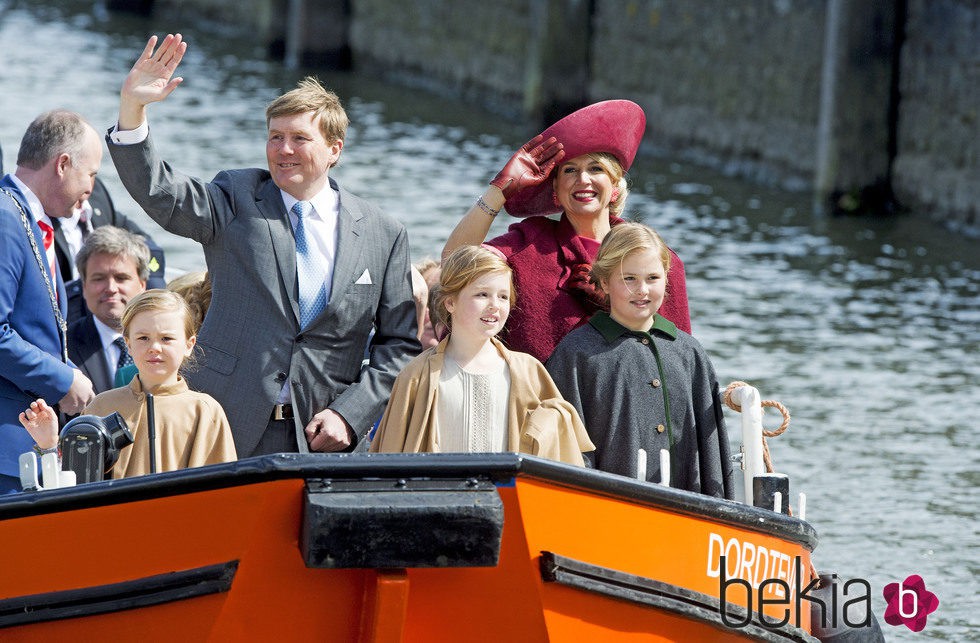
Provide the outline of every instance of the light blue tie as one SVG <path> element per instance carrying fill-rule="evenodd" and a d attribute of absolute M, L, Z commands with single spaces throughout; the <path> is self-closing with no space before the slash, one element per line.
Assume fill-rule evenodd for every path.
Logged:
<path fill-rule="evenodd" d="M 298 219 L 295 231 L 297 255 L 297 272 L 299 292 L 300 326 L 304 329 L 325 308 L 327 301 L 325 282 L 326 274 L 322 262 L 317 260 L 312 240 L 306 229 L 305 220 L 312 210 L 312 205 L 305 201 L 298 201 L 292 208 L 292 212 L 296 214 Z"/>

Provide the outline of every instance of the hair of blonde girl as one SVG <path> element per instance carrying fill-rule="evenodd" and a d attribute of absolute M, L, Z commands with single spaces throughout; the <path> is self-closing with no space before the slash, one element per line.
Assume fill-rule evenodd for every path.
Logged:
<path fill-rule="evenodd" d="M 427 257 L 414 264 L 414 266 L 426 280 L 428 284 L 429 279 L 427 273 L 440 267 L 440 262 L 430 257 Z"/>
<path fill-rule="evenodd" d="M 207 275 L 207 271 L 194 271 L 182 274 L 168 281 L 166 285 L 166 289 L 182 295 L 186 292 L 202 282 Z"/>
<path fill-rule="evenodd" d="M 497 273 L 506 274 L 509 279 L 511 308 L 516 304 L 516 296 L 511 269 L 504 259 L 494 252 L 480 246 L 462 246 L 451 253 L 441 264 L 440 282 L 435 288 L 430 299 L 433 304 L 429 315 L 451 329 L 451 316 L 446 307 L 446 301 L 455 297 L 474 280 L 484 275 Z"/>
<path fill-rule="evenodd" d="M 193 315 L 187 303 L 182 296 L 169 290 L 161 289 L 152 289 L 144 292 L 131 299 L 124 310 L 121 322 L 124 336 L 128 342 L 131 323 L 136 315 L 145 312 L 179 312 L 183 320 L 185 339 L 188 339 L 196 335 Z M 194 355 L 185 358 L 180 368 L 180 372 L 190 369 L 194 366 Z"/>
<path fill-rule="evenodd" d="M 645 225 L 632 222 L 625 222 L 615 226 L 608 232 L 600 245 L 596 259 L 593 263 L 590 275 L 593 283 L 600 286 L 603 281 L 608 282 L 613 275 L 616 268 L 622 269 L 622 265 L 626 257 L 637 251 L 655 250 L 661 262 L 666 276 L 670 266 L 670 253 L 668 247 L 657 232 Z"/>
<path fill-rule="evenodd" d="M 210 305 L 212 294 L 211 282 L 209 273 L 205 271 L 199 271 L 184 274 L 169 281 L 166 286 L 167 290 L 173 291 L 182 296 L 187 303 L 194 321 L 195 334 L 198 332 Z"/>

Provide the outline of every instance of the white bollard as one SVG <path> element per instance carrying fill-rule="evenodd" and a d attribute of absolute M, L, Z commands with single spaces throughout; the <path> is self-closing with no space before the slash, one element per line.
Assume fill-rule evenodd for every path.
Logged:
<path fill-rule="evenodd" d="M 670 455 L 668 449 L 661 449 L 660 452 L 661 485 L 669 487 L 670 485 Z"/>
<path fill-rule="evenodd" d="M 645 449 L 640 448 L 637 452 L 637 480 L 646 481 L 647 467 L 647 455 Z"/>
<path fill-rule="evenodd" d="M 776 513 L 782 513 L 782 493 L 777 491 L 773 493 L 773 511 Z"/>
<path fill-rule="evenodd" d="M 745 504 L 754 505 L 753 488 L 754 477 L 762 474 L 766 471 L 763 456 L 762 438 L 763 434 L 761 396 L 756 388 L 749 386 L 740 386 L 731 391 L 731 400 L 741 407 L 741 414 L 742 441 L 744 452 L 743 482 L 745 491 Z"/>
<path fill-rule="evenodd" d="M 806 519 L 806 495 L 802 491 L 799 495 L 798 513 L 798 517 L 801 521 Z"/>

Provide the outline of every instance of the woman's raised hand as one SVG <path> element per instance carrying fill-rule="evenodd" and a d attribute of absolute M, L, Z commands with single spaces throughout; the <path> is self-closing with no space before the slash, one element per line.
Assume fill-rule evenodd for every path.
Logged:
<path fill-rule="evenodd" d="M 516 152 L 490 183 L 500 189 L 506 198 L 525 188 L 539 184 L 548 179 L 552 171 L 564 156 L 563 145 L 554 137 L 544 140 L 541 134 L 529 141 Z"/>

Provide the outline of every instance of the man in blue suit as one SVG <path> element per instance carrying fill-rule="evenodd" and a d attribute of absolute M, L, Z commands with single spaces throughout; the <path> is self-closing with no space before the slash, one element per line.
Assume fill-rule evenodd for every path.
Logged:
<path fill-rule="evenodd" d="M 163 249 L 134 221 L 118 210 L 104 183 L 100 178 L 96 178 L 93 190 L 86 201 L 81 202 L 73 211 L 81 209 L 87 218 L 87 230 L 77 230 L 73 245 L 65 231 L 65 223 L 68 219 L 53 219 L 55 253 L 58 261 L 58 268 L 65 283 L 68 297 L 68 311 L 65 320 L 70 324 L 84 317 L 91 312 L 87 307 L 82 291 L 82 284 L 75 271 L 75 257 L 85 239 L 95 229 L 105 226 L 115 226 L 141 236 L 150 250 L 151 258 L 148 267 L 149 275 L 146 281 L 147 289 L 156 288 L 163 289 L 167 287 L 165 276 L 165 254 Z M 0 176 L 3 175 L 3 151 L 0 145 Z M 74 227 L 78 229 L 78 223 L 74 223 Z"/>
<path fill-rule="evenodd" d="M 52 218 L 70 216 L 75 203 L 91 194 L 102 156 L 101 140 L 94 129 L 77 114 L 62 109 L 41 114 L 32 122 L 22 139 L 15 172 L 0 179 L 0 356 L 0 494 L 20 490 L 18 462 L 19 455 L 32 450 L 33 442 L 17 418 L 37 397 L 57 403 L 61 412 L 72 414 L 80 412 L 94 397 L 92 382 L 67 360 L 64 317 L 67 300 L 63 281 L 58 271 L 54 252 Z"/>

